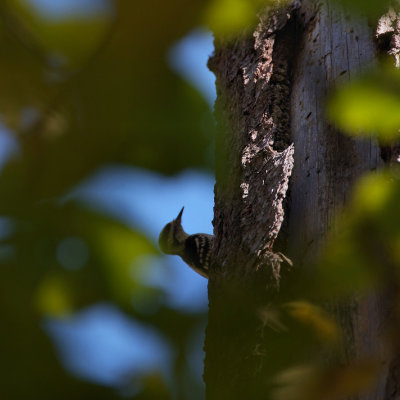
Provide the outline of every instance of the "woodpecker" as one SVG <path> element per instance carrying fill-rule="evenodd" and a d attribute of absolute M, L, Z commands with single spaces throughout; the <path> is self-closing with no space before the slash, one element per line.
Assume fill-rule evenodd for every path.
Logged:
<path fill-rule="evenodd" d="M 188 265 L 191 269 L 208 279 L 208 271 L 210 259 L 210 254 L 213 237 L 212 235 L 200 233 L 191 235 L 189 235 L 182 229 L 181 219 L 184 208 L 183 206 L 177 217 L 166 225 L 161 232 L 159 238 L 159 246 L 162 251 L 167 254 L 179 255 Z"/>

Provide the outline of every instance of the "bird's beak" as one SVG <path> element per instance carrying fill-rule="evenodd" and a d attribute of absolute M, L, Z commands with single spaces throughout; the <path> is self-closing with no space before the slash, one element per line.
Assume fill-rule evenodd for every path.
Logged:
<path fill-rule="evenodd" d="M 176 222 L 177 220 L 180 224 L 181 223 L 181 219 L 183 212 L 184 208 L 183 206 L 176 219 Z"/>

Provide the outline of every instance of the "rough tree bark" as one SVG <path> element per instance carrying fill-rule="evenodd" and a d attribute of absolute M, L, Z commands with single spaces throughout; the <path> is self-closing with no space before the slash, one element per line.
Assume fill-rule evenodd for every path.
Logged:
<path fill-rule="evenodd" d="M 268 351 L 261 346 L 263 331 L 259 310 L 280 295 L 278 289 L 284 271 L 280 251 L 292 258 L 297 268 L 302 268 L 313 260 L 336 212 L 345 204 L 354 183 L 364 172 L 376 169 L 382 162 L 380 147 L 371 140 L 354 140 L 339 133 L 325 119 L 324 101 L 329 90 L 338 83 L 349 79 L 362 68 L 375 62 L 377 55 L 376 32 L 363 17 L 358 19 L 326 2 L 302 0 L 275 6 L 260 13 L 259 23 L 254 32 L 244 34 L 233 42 L 215 39 L 215 52 L 208 64 L 216 76 L 217 92 L 216 112 L 219 128 L 214 218 L 215 254 L 209 281 L 209 296 L 210 306 L 206 340 L 205 380 L 208 399 L 267 398 Z M 384 367 L 376 387 L 368 394 L 357 399 L 397 399 L 399 360 L 392 361 L 381 345 L 381 335 L 389 307 L 383 297 L 353 300 L 337 312 L 347 336 L 343 360 L 351 360 L 371 355 L 382 360 Z M 391 41 L 393 54 L 398 31 L 396 14 L 380 22 L 377 33 L 387 43 Z"/>

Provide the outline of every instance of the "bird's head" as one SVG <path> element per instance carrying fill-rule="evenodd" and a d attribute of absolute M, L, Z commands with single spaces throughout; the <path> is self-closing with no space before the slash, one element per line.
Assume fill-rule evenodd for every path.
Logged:
<path fill-rule="evenodd" d="M 184 208 L 183 206 L 177 217 L 166 225 L 162 230 L 159 237 L 159 246 L 163 253 L 168 254 L 179 254 L 183 248 L 185 239 L 188 235 L 184 231 L 182 227 L 181 220 Z"/>

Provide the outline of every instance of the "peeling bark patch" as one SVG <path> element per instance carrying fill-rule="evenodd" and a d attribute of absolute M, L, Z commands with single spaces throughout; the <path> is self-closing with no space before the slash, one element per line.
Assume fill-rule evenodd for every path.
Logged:
<path fill-rule="evenodd" d="M 242 188 L 246 190 L 243 194 L 245 205 L 242 215 L 243 219 L 251 218 L 259 229 L 252 229 L 242 224 L 243 236 L 248 251 L 252 254 L 258 254 L 262 251 L 272 249 L 273 243 L 279 232 L 284 216 L 282 204 L 287 192 L 289 179 L 293 165 L 293 159 L 294 147 L 291 145 L 284 151 L 280 153 L 274 151 L 269 148 L 262 154 L 258 155 L 258 158 L 253 158 L 246 167 L 245 180 L 242 184 Z M 251 173 L 255 168 L 259 171 L 257 174 Z M 269 207 L 265 210 L 264 205 L 269 203 Z M 259 214 L 259 210 L 266 211 Z"/>
<path fill-rule="evenodd" d="M 390 9 L 386 14 L 379 19 L 376 31 L 376 36 L 377 51 L 385 55 L 389 55 L 394 57 L 394 61 L 396 68 L 400 68 L 400 13 L 392 9 Z M 400 163 L 400 143 L 389 146 L 381 146 L 381 159 L 388 164 L 396 164 Z"/>
<path fill-rule="evenodd" d="M 301 29 L 296 17 L 296 4 L 294 3 L 289 13 L 281 9 L 271 14 L 266 13 L 261 19 L 260 24 L 254 35 L 255 40 L 254 47 L 256 54 L 255 65 L 244 67 L 244 79 L 245 91 L 255 93 L 256 104 L 252 107 L 258 111 L 258 119 L 248 121 L 248 128 L 247 142 L 242 152 L 241 162 L 243 170 L 242 190 L 242 198 L 245 202 L 242 213 L 242 237 L 246 250 L 253 255 L 271 249 L 278 234 L 284 218 L 283 202 L 287 192 L 289 179 L 293 165 L 293 158 L 294 148 L 291 143 L 290 108 L 290 100 L 292 81 L 292 67 L 296 54 L 296 47 L 300 38 Z M 254 224 L 247 224 L 250 218 L 260 229 L 254 229 Z M 280 27 L 275 30 L 270 29 L 271 26 Z M 267 210 L 261 214 L 256 210 Z"/>
<path fill-rule="evenodd" d="M 394 9 L 390 9 L 386 14 L 379 19 L 376 31 L 376 38 L 378 50 L 383 53 L 388 54 L 394 57 L 396 67 L 399 68 L 400 66 L 400 14 L 395 11 Z"/>
<path fill-rule="evenodd" d="M 217 269 L 224 274 L 232 274 L 229 268 L 254 269 L 261 252 L 272 250 L 274 241 L 278 234 L 284 217 L 283 202 L 285 198 L 292 169 L 294 148 L 291 139 L 290 112 L 292 77 L 292 65 L 295 61 L 297 45 L 301 38 L 303 26 L 296 14 L 300 4 L 296 1 L 277 8 L 264 10 L 260 15 L 260 22 L 252 36 L 245 34 L 234 42 L 215 41 L 215 52 L 209 61 L 209 68 L 215 72 L 218 95 L 215 108 L 218 122 L 217 153 L 214 229 L 218 244 L 215 255 Z M 233 244 L 239 250 L 234 254 L 228 251 Z M 221 263 L 226 264 L 222 272 Z"/>

